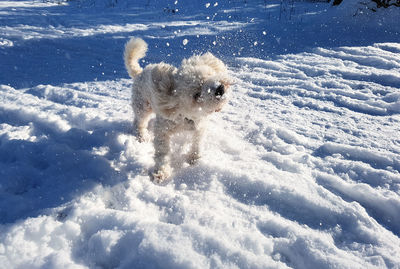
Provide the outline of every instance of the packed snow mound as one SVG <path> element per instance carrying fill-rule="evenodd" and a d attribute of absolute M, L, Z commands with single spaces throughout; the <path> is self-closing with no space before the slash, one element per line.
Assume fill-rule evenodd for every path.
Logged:
<path fill-rule="evenodd" d="M 0 60 L 7 64 L 0 65 L 0 268 L 398 268 L 400 261 L 400 37 L 391 25 L 374 26 L 374 22 L 351 29 L 355 24 L 335 26 L 326 31 L 326 18 L 335 21 L 330 4 L 294 3 L 293 10 L 279 2 L 267 4 L 262 1 L 244 4 L 239 1 L 209 1 L 185 5 L 177 1 L 170 2 L 180 10 L 174 14 L 166 10 L 131 4 L 121 8 L 83 8 L 76 1 L 62 5 L 25 1 L 2 1 L 0 5 Z M 184 56 L 210 50 L 225 61 L 237 82 L 233 87 L 232 99 L 222 111 L 211 116 L 204 143 L 204 156 L 196 166 L 189 166 L 179 156 L 187 149 L 181 145 L 186 134 L 173 138 L 174 176 L 162 185 L 151 183 L 148 173 L 152 168 L 154 151 L 151 143 L 139 143 L 132 132 L 131 82 L 123 65 L 123 46 L 130 36 L 140 36 L 149 43 L 149 52 L 141 64 L 163 61 L 178 65 Z M 382 31 L 368 32 L 371 27 Z"/>

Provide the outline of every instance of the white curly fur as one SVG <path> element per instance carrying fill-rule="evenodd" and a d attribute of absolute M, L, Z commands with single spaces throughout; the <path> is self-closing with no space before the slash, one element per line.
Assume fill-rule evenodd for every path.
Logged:
<path fill-rule="evenodd" d="M 124 62 L 130 76 L 133 78 L 138 74 L 142 73 L 142 69 L 140 66 L 138 62 L 138 60 L 144 57 L 147 51 L 147 44 L 141 39 L 137 38 L 133 38 L 128 42 L 127 42 L 125 46 L 124 57 Z"/>
<path fill-rule="evenodd" d="M 187 159 L 188 163 L 193 164 L 200 158 L 200 146 L 207 116 L 214 112 L 219 111 L 226 102 L 230 84 L 234 83 L 228 74 L 227 69 L 223 62 L 210 53 L 206 53 L 202 55 L 196 55 L 182 61 L 181 66 L 177 68 L 166 63 L 150 64 L 143 69 L 139 66 L 139 60 L 144 57 L 147 50 L 147 44 L 142 39 L 132 38 L 125 46 L 124 58 L 127 71 L 134 80 L 132 91 L 132 105 L 134 113 L 134 125 L 139 141 L 148 140 L 147 124 L 152 113 L 156 114 L 154 129 L 155 167 L 151 175 L 154 181 L 161 182 L 170 176 L 172 171 L 169 158 L 170 148 L 170 139 L 173 134 L 182 131 L 191 131 L 193 135 L 191 148 Z"/>

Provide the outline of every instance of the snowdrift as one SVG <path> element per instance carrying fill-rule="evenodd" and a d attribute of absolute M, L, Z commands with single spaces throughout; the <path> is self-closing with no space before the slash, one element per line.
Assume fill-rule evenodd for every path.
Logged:
<path fill-rule="evenodd" d="M 31 1 L 2 1 L 0 8 L 0 268 L 398 268 L 400 262 L 400 34 L 394 22 L 399 10 L 392 8 L 374 13 L 363 13 L 354 18 L 345 5 L 336 9 L 325 3 L 247 1 L 201 2 L 191 3 L 147 1 L 67 1 L 60 4 Z M 130 80 L 123 66 L 122 53 L 124 44 L 131 36 L 142 36 L 150 45 L 144 64 L 163 61 L 178 65 L 183 57 L 211 50 L 229 64 L 231 74 L 238 80 L 231 101 L 222 112 L 212 116 L 204 145 L 204 156 L 198 165 L 190 166 L 178 158 L 174 165 L 175 175 L 163 185 L 152 184 L 147 173 L 154 164 L 152 143 L 139 143 L 131 133 Z M 179 135 L 172 145 L 178 157 L 183 150 Z M 379 12 L 390 14 L 382 19 Z"/>

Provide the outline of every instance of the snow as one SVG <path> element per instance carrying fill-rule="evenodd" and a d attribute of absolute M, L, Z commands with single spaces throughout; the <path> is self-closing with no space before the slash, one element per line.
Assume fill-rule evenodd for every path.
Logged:
<path fill-rule="evenodd" d="M 327 3 L 246 1 L 191 2 L 175 1 L 114 1 L 58 1 L 0 1 L 0 268 L 400 268 L 400 34 L 397 24 L 400 9 L 396 7 L 371 12 L 353 1 L 344 1 L 343 6 L 332 7 Z M 122 54 L 124 43 L 132 36 L 140 36 L 149 43 L 149 51 L 142 65 L 163 61 L 178 65 L 184 56 L 210 51 L 225 61 L 236 80 L 230 102 L 222 111 L 211 116 L 204 144 L 204 156 L 196 166 L 188 166 L 181 158 L 183 134 L 174 138 L 174 176 L 162 185 L 152 184 L 147 173 L 154 166 L 152 143 L 139 143 L 131 132 L 130 81 L 123 65 Z M 174 14 L 163 11 L 167 6 L 179 10 Z"/>

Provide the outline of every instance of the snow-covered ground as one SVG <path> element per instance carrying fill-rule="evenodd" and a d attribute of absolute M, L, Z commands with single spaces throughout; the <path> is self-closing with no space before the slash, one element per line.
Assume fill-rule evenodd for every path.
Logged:
<path fill-rule="evenodd" d="M 86 0 L 57 4 L 40 1 L 0 1 L 0 268 L 400 268 L 400 30 L 397 19 L 400 15 L 400 8 L 393 7 L 373 13 L 350 1 L 334 9 L 327 4 L 248 1 L 183 3 L 176 1 L 136 1 Z M 228 64 L 237 81 L 231 101 L 222 112 L 212 116 L 205 141 L 203 157 L 198 165 L 191 167 L 179 159 L 181 137 L 176 138 L 173 146 L 176 152 L 175 175 L 163 185 L 152 184 L 147 173 L 154 164 L 152 143 L 139 143 L 131 133 L 130 82 L 123 66 L 122 49 L 129 36 L 142 36 L 149 44 L 149 52 L 144 63 L 165 61 L 178 65 L 182 57 L 211 50 Z"/>

